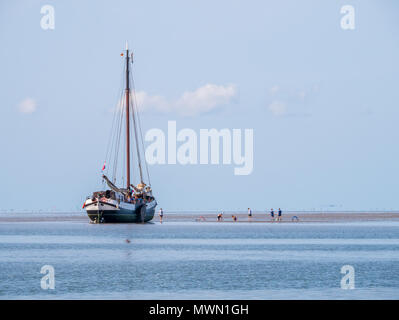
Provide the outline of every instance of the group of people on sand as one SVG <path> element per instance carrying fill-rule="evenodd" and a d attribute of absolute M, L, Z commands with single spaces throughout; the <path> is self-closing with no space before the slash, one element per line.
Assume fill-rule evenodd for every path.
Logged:
<path fill-rule="evenodd" d="M 281 208 L 278 209 L 277 216 L 275 216 L 275 212 L 274 212 L 273 208 L 271 208 L 270 213 L 271 221 L 278 221 L 278 222 L 282 221 L 282 212 Z M 224 220 L 223 216 L 223 212 L 220 212 L 217 216 L 217 221 L 219 222 Z M 251 208 L 248 208 L 248 218 L 251 222 L 253 216 Z M 235 223 L 237 220 L 237 216 L 233 215 L 232 214 L 232 218 Z"/>
<path fill-rule="evenodd" d="M 217 216 L 217 221 L 219 221 L 217 222 L 224 221 L 223 212 L 219 213 Z M 232 219 L 235 223 L 237 221 L 237 217 L 236 215 L 232 215 Z"/>
<path fill-rule="evenodd" d="M 281 208 L 278 209 L 277 216 L 275 216 L 275 212 L 274 212 L 273 208 L 271 208 L 270 213 L 271 220 L 272 222 L 274 221 L 281 222 L 282 220 L 282 212 Z M 224 221 L 223 212 L 219 212 L 217 216 L 217 221 L 219 222 Z M 249 207 L 248 209 L 248 218 L 251 222 L 253 216 L 252 211 Z M 163 210 L 164 209 L 160 208 L 159 213 L 160 222 L 162 223 L 163 219 Z M 235 223 L 238 220 L 236 215 L 232 215 L 232 219 Z M 200 221 L 205 221 L 205 219 L 202 215 L 199 220 Z"/>
<path fill-rule="evenodd" d="M 278 222 L 282 221 L 282 212 L 281 208 L 278 209 L 278 213 L 276 218 L 275 215 L 273 208 L 271 208 L 270 214 L 272 222 L 273 221 L 280 221 Z"/>

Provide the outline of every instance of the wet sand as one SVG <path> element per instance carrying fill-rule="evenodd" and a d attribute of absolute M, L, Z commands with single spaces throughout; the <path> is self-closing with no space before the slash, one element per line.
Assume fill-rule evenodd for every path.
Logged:
<path fill-rule="evenodd" d="M 351 222 L 374 221 L 399 221 L 399 212 L 308 212 L 291 211 L 289 212 L 283 212 L 282 221 L 278 223 L 328 222 Z M 5 222 L 34 222 L 79 221 L 90 221 L 84 212 L 68 213 L 25 213 L 0 213 L 0 223 Z M 164 212 L 163 222 L 197 222 L 201 223 L 212 222 L 217 222 L 217 212 L 208 213 L 180 212 Z M 238 223 L 242 222 L 261 223 L 275 223 L 278 221 L 272 221 L 270 214 L 260 213 L 254 212 L 252 218 L 248 218 L 247 213 L 235 212 L 224 212 L 224 219 L 219 223 Z M 159 222 L 159 217 L 157 214 L 152 221 Z M 232 215 L 237 216 L 237 221 L 233 222 Z"/>

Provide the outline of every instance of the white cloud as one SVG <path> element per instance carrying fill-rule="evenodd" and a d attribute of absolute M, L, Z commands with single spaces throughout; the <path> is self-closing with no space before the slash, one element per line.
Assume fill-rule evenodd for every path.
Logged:
<path fill-rule="evenodd" d="M 30 114 L 36 111 L 37 105 L 35 100 L 31 98 L 26 98 L 18 104 L 18 111 L 25 114 Z"/>
<path fill-rule="evenodd" d="M 193 116 L 208 112 L 221 107 L 231 102 L 237 93 L 236 87 L 233 85 L 225 85 L 227 86 L 211 84 L 207 84 L 193 91 L 188 91 L 183 93 L 180 98 L 170 101 L 163 97 L 156 95 L 152 96 L 142 91 L 136 92 L 136 97 L 138 105 L 141 110 L 152 110 L 165 113 L 174 112 L 186 116 Z"/>
<path fill-rule="evenodd" d="M 287 112 L 287 108 L 285 103 L 284 102 L 275 100 L 268 106 L 268 109 L 276 116 L 282 116 L 286 114 Z"/>

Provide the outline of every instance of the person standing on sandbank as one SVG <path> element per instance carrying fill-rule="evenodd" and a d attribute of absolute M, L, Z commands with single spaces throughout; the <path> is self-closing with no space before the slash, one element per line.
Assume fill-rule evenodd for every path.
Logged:
<path fill-rule="evenodd" d="M 163 210 L 161 207 L 159 211 L 160 223 L 164 222 L 163 221 Z"/>
<path fill-rule="evenodd" d="M 278 214 L 278 219 L 277 219 L 280 223 L 282 220 L 282 211 L 279 207 Z"/>
<path fill-rule="evenodd" d="M 274 221 L 274 212 L 273 207 L 270 212 L 271 220 L 272 221 Z"/>
<path fill-rule="evenodd" d="M 249 207 L 248 209 L 248 218 L 251 222 L 252 218 L 252 211 Z"/>

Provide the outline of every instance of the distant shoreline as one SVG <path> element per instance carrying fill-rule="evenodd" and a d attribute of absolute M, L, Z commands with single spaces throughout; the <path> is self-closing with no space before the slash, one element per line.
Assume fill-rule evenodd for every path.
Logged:
<path fill-rule="evenodd" d="M 223 213 L 224 220 L 218 223 L 238 223 L 242 222 L 261 223 L 278 223 L 319 222 L 352 222 L 375 221 L 399 221 L 399 212 L 335 212 L 319 212 L 315 211 L 307 212 L 295 211 L 283 212 L 282 218 L 282 222 L 272 221 L 269 213 L 262 213 L 254 212 L 252 218 L 249 220 L 247 213 L 237 212 L 232 211 Z M 43 212 L 31 213 L 24 212 L 18 213 L 0 213 L 0 223 L 13 222 L 40 222 L 85 221 L 89 222 L 88 218 L 84 212 L 58 213 L 47 213 Z M 185 213 L 179 212 L 164 212 L 163 222 L 210 222 L 217 222 L 217 212 L 210 213 L 192 212 Z M 159 222 L 159 218 L 156 214 L 152 222 Z M 232 215 L 237 216 L 237 221 L 233 222 Z"/>

